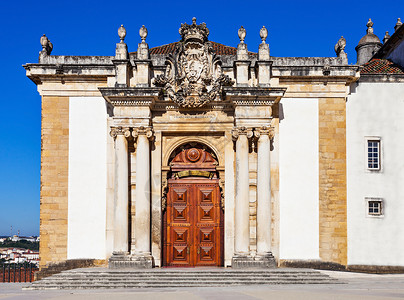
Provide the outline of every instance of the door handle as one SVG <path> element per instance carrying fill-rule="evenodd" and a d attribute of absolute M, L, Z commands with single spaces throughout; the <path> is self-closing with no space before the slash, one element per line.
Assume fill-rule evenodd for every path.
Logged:
<path fill-rule="evenodd" d="M 200 254 L 200 247 L 198 247 L 197 254 Z"/>
<path fill-rule="evenodd" d="M 191 253 L 190 252 L 189 246 L 187 246 L 187 254 Z"/>

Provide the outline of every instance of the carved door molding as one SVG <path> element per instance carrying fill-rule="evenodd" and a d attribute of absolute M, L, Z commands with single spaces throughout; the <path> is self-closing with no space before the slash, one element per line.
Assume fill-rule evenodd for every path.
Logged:
<path fill-rule="evenodd" d="M 223 266 L 224 246 L 224 232 L 223 228 L 224 220 L 223 211 L 221 207 L 221 193 L 215 165 L 216 160 L 207 152 L 202 149 L 190 148 L 182 151 L 176 155 L 171 164 L 170 177 L 167 182 L 167 197 L 166 208 L 163 213 L 163 266 L 193 267 L 202 266 Z"/>

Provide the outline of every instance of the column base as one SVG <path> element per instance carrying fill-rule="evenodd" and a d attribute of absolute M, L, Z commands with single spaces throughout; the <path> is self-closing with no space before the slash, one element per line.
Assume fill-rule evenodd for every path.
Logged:
<path fill-rule="evenodd" d="M 154 261 L 153 256 L 149 255 L 131 255 L 118 253 L 116 254 L 114 253 L 109 259 L 108 264 L 108 268 L 111 269 L 150 269 L 154 267 Z"/>
<path fill-rule="evenodd" d="M 276 268 L 277 266 L 276 261 L 272 254 L 272 253 L 262 256 L 254 256 L 256 257 L 248 256 L 241 256 L 237 255 L 233 256 L 232 261 L 232 268 L 235 269 L 249 269 L 253 268 L 257 269 L 264 268 Z"/>

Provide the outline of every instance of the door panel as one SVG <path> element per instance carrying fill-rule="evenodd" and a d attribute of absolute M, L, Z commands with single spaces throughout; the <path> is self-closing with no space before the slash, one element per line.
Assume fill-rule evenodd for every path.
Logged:
<path fill-rule="evenodd" d="M 191 264 L 190 249 L 189 249 L 192 243 L 192 229 L 191 225 L 192 221 L 192 204 L 190 194 L 193 185 L 171 185 L 170 183 L 167 204 L 167 213 L 166 240 L 164 242 L 167 265 L 187 266 Z"/>
<path fill-rule="evenodd" d="M 164 258 L 166 266 L 219 266 L 222 264 L 223 240 L 222 214 L 220 206 L 220 192 L 217 180 L 211 180 L 194 178 L 194 179 L 169 180 L 166 219 L 166 226 L 163 226 L 164 230 L 164 248 L 163 253 L 166 257 Z"/>
<path fill-rule="evenodd" d="M 219 261 L 219 257 L 218 253 L 220 250 L 219 213 L 220 205 L 219 207 L 218 191 L 219 189 L 218 184 L 195 184 L 194 188 L 196 191 L 196 199 L 197 215 L 195 227 L 195 240 L 197 253 L 196 258 L 195 265 L 199 265 L 203 266 L 210 265 L 218 265 Z"/>

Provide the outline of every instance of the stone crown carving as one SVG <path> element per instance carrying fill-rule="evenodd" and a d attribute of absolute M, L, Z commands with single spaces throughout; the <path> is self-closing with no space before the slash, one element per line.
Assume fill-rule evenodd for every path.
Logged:
<path fill-rule="evenodd" d="M 204 23 L 197 25 L 194 17 L 192 25 L 182 24 L 179 31 L 182 37 L 181 42 L 177 44 L 175 51 L 167 57 L 165 74 L 154 78 L 155 85 L 163 87 L 170 99 L 182 107 L 187 107 L 191 108 L 200 107 L 212 101 L 221 101 L 221 96 L 222 86 L 231 86 L 235 82 L 222 73 L 221 62 L 214 52 L 211 44 L 208 40 L 209 31 Z"/>

